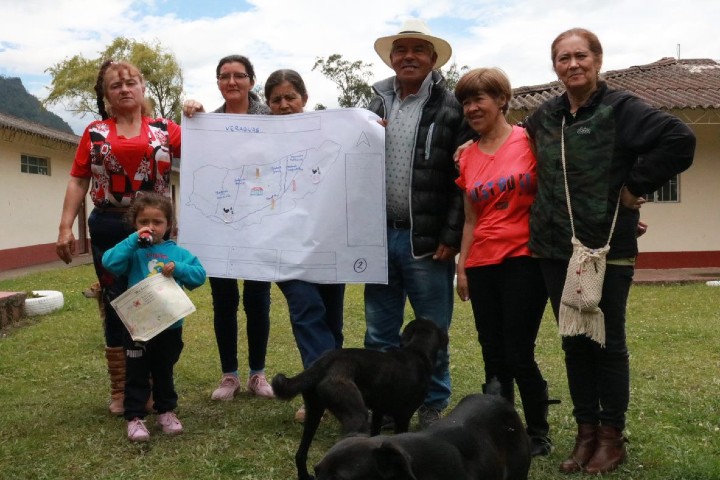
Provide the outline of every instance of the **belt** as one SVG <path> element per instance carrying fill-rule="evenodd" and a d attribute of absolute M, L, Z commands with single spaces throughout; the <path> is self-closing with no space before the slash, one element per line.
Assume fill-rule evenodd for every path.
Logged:
<path fill-rule="evenodd" d="M 411 228 L 411 226 L 410 221 L 406 220 L 394 220 L 388 219 L 387 222 L 387 226 L 394 229 L 406 230 Z"/>
<path fill-rule="evenodd" d="M 95 207 L 95 211 L 96 210 L 100 213 L 125 213 L 128 211 L 129 207 L 119 207 L 111 206 L 109 207 Z"/>

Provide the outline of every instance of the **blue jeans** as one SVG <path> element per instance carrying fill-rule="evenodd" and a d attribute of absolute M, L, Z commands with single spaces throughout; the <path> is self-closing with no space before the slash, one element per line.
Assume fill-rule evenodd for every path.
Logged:
<path fill-rule="evenodd" d="M 388 284 L 366 284 L 364 293 L 366 322 L 365 347 L 370 349 L 387 350 L 400 346 L 400 334 L 404 321 L 405 301 L 409 299 L 415 318 L 424 318 L 433 321 L 447 333 L 451 324 L 454 297 L 453 282 L 455 267 L 454 261 L 435 261 L 432 257 L 414 258 L 411 253 L 410 230 L 388 228 Z M 451 390 L 451 381 L 449 371 L 449 354 L 447 350 L 441 350 L 438 354 L 429 391 L 424 403 L 428 407 L 442 410 L 448 406 Z"/>
<path fill-rule="evenodd" d="M 599 424 L 624 429 L 626 421 L 626 413 L 629 406 L 630 386 L 629 354 L 626 341 L 626 307 L 635 267 L 629 266 L 607 264 L 601 299 L 599 306 L 605 317 L 606 343 L 604 348 L 585 335 L 561 337 L 564 354 L 570 394 L 573 402 L 573 414 L 578 424 Z M 539 260 L 556 319 L 565 279 L 568 261 L 544 259 Z"/>
<path fill-rule="evenodd" d="M 127 276 L 116 276 L 107 271 L 102 264 L 102 257 L 105 252 L 127 238 L 135 230 L 125 221 L 124 213 L 116 212 L 104 212 L 96 208 L 91 211 L 88 221 L 89 232 L 91 237 L 91 248 L 94 266 L 98 280 L 102 288 L 102 297 L 105 315 L 104 326 L 105 345 L 109 347 L 123 347 L 123 339 L 126 329 L 115 310 L 111 305 L 111 301 L 115 299 L 127 290 L 128 284 Z"/>
<path fill-rule="evenodd" d="M 238 317 L 237 313 L 240 299 L 237 279 L 210 277 L 211 294 L 213 299 L 214 329 L 223 373 L 231 373 L 238 371 Z M 243 280 L 243 305 L 247 320 L 246 329 L 248 348 L 248 359 L 250 371 L 256 372 L 264 370 L 270 326 L 270 282 Z"/>
<path fill-rule="evenodd" d="M 290 280 L 276 283 L 287 299 L 293 333 L 301 356 L 303 366 L 306 370 L 314 361 L 327 351 L 342 348 L 344 338 L 342 333 L 343 328 L 344 284 L 319 284 L 298 280 Z"/>

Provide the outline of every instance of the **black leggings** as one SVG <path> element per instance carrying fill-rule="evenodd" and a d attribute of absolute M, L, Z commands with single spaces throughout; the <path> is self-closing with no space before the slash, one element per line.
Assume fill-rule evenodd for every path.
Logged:
<path fill-rule="evenodd" d="M 471 302 L 485 366 L 486 382 L 495 377 L 503 384 L 511 386 L 514 379 L 517 383 L 521 394 L 538 395 L 545 390 L 546 384 L 534 357 L 535 343 L 547 300 L 547 296 L 544 284 L 536 259 L 527 256 L 508 258 L 499 264 L 486 266 L 467 268 L 466 272 Z"/>
<path fill-rule="evenodd" d="M 234 279 L 209 277 L 213 306 L 214 329 L 223 373 L 231 373 L 238 370 L 238 311 L 240 299 L 238 280 Z M 271 282 L 244 280 L 242 297 L 244 310 L 246 315 L 246 328 L 249 368 L 254 371 L 264 371 L 270 327 L 270 296 Z"/>
<path fill-rule="evenodd" d="M 166 329 L 147 342 L 134 342 L 127 333 L 125 339 L 126 369 L 126 376 L 124 406 L 124 419 L 131 420 L 136 417 L 144 418 L 146 414 L 146 405 L 151 389 L 153 394 L 154 408 L 159 414 L 174 410 L 177 406 L 178 397 L 174 385 L 174 367 L 178 360 L 184 345 L 182 339 L 182 327 Z"/>

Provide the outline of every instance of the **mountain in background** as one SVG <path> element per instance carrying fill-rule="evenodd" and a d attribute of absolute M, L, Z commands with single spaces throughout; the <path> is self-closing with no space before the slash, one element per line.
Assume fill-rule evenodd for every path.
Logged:
<path fill-rule="evenodd" d="M 60 117 L 44 108 L 38 99 L 27 92 L 20 78 L 11 78 L 0 76 L 0 112 L 26 120 L 36 122 L 51 128 L 64 132 L 74 134 L 72 128 Z"/>

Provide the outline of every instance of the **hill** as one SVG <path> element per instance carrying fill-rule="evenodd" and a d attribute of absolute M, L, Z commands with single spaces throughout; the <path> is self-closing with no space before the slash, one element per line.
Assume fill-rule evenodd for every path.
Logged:
<path fill-rule="evenodd" d="M 20 78 L 4 77 L 0 75 L 0 112 L 15 116 L 22 119 L 39 123 L 46 126 L 63 132 L 74 133 L 70 125 L 57 115 L 45 109 L 38 99 L 27 92 Z"/>

